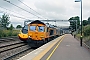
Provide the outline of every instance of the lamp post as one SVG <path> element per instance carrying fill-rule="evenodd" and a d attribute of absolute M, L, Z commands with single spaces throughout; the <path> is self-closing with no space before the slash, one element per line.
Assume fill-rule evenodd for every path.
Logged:
<path fill-rule="evenodd" d="M 80 45 L 82 48 L 82 0 L 75 0 L 75 2 L 81 2 L 81 32 L 80 41 Z"/>

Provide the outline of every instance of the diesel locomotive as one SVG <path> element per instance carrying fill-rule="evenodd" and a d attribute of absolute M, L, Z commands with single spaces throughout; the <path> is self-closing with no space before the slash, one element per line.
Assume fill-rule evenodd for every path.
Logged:
<path fill-rule="evenodd" d="M 24 26 L 21 31 L 18 35 L 19 39 L 26 42 L 27 41 L 29 40 L 37 43 L 35 43 L 36 45 L 38 43 L 39 45 L 41 42 L 46 43 L 57 37 L 61 35 L 61 34 L 60 30 L 61 32 L 60 28 L 57 27 L 49 24 L 47 22 L 47 24 L 43 22 L 40 21 L 40 20 L 37 20 L 33 21 L 30 23 Z"/>

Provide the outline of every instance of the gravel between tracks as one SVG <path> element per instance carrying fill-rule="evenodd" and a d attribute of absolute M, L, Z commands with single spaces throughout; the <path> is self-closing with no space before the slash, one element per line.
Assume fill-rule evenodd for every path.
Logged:
<path fill-rule="evenodd" d="M 20 40 L 16 37 L 7 37 L 5 38 L 0 38 L 0 40 L 4 40 L 2 41 L 4 42 L 1 41 L 0 45 L 1 49 L 0 47 L 0 53 L 1 51 L 0 56 L 0 60 L 3 60 L 11 56 L 16 55 L 11 59 L 7 59 L 10 60 L 15 60 L 27 54 L 36 49 L 36 48 L 33 49 L 29 46 L 31 45 L 29 45 L 24 42 L 23 44 L 23 41 Z M 22 42 L 22 44 L 20 44 L 21 46 L 21 47 L 18 45 L 14 45 L 14 44 L 19 43 L 21 43 Z M 7 47 L 2 47 L 3 46 L 7 46 L 5 45 L 10 45 Z M 14 46 L 9 46 L 12 44 Z M 16 47 L 15 49 L 13 48 Z M 4 41 L 5 39 L 5 43 Z M 20 53 L 21 51 L 22 53 Z M 17 47 L 18 46 L 20 47 Z M 11 48 L 13 49 L 10 49 Z M 5 50 L 7 51 L 4 51 Z M 24 52 L 22 52 L 22 51 L 23 51 Z M 18 54 L 19 53 L 21 54 Z"/>
<path fill-rule="evenodd" d="M 18 55 L 18 56 L 21 56 L 27 54 L 26 52 L 30 51 L 29 52 L 32 51 L 33 49 L 27 50 L 27 49 L 32 48 L 30 46 L 24 43 L 21 43 L 21 42 L 24 42 L 18 39 L 17 37 L 6 37 L 6 38 L 0 38 L 0 40 L 7 40 L 5 42 L 0 43 L 0 46 L 1 48 L 0 48 L 0 51 L 1 53 L 0 53 L 0 60 L 4 60 L 5 58 L 15 55 L 16 54 L 23 51 L 27 50 L 24 54 L 23 53 L 21 55 Z M 11 45 L 11 44 L 21 43 L 20 45 L 21 47 L 19 47 L 14 49 L 14 47 L 16 47 L 19 46 L 19 44 L 16 45 L 8 46 L 8 47 L 2 47 L 2 46 Z M 13 49 L 10 49 L 10 48 L 13 48 Z M 6 50 L 5 52 L 4 50 Z M 7 42 L 7 41 L 9 41 Z M 9 49 L 10 49 L 10 50 Z M 3 52 L 2 51 L 3 51 Z M 15 58 L 14 58 L 15 59 Z"/>
<path fill-rule="evenodd" d="M 25 50 L 31 47 L 27 45 L 14 49 L 4 52 L 0 54 L 0 60 L 3 60 L 4 59 L 17 53 Z"/>
<path fill-rule="evenodd" d="M 10 42 L 0 43 L 0 47 L 3 46 L 4 46 L 17 43 L 22 42 L 23 41 L 12 41 Z"/>

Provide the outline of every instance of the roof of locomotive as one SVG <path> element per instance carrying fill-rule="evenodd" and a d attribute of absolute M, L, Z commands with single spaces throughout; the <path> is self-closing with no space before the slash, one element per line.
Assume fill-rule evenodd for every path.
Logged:
<path fill-rule="evenodd" d="M 56 28 L 57 26 L 52 25 L 48 23 L 44 23 L 39 20 L 34 20 L 36 21 L 33 21 L 29 24 L 42 24 L 47 26 L 48 27 L 52 28 Z"/>
<path fill-rule="evenodd" d="M 34 20 L 36 21 L 33 21 L 29 24 L 40 24 L 47 25 L 42 22 L 38 20 Z"/>

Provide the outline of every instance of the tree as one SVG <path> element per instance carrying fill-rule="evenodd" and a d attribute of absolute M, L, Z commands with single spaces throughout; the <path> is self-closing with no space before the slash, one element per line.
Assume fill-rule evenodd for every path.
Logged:
<path fill-rule="evenodd" d="M 88 17 L 88 24 L 90 24 L 90 17 Z"/>
<path fill-rule="evenodd" d="M 22 28 L 22 26 L 21 25 L 17 25 L 16 28 Z"/>
<path fill-rule="evenodd" d="M 89 23 L 88 22 L 87 20 L 83 20 L 83 26 L 85 26 Z"/>
<path fill-rule="evenodd" d="M 80 21 L 79 16 L 74 16 L 76 17 L 72 17 L 69 19 L 70 23 L 70 27 L 74 30 L 76 30 L 76 23 L 77 23 L 77 27 L 78 29 L 80 25 Z M 77 19 L 77 22 L 76 21 Z"/>
<path fill-rule="evenodd" d="M 9 19 L 11 18 L 7 15 L 5 14 L 3 15 L 2 16 L 0 20 L 1 24 L 4 28 L 8 28 L 7 27 L 10 23 Z"/>
<path fill-rule="evenodd" d="M 0 18 L 0 28 L 1 26 L 1 16 Z"/>
<path fill-rule="evenodd" d="M 11 24 L 9 28 L 10 30 L 14 30 L 12 29 L 14 28 L 12 24 Z"/>

